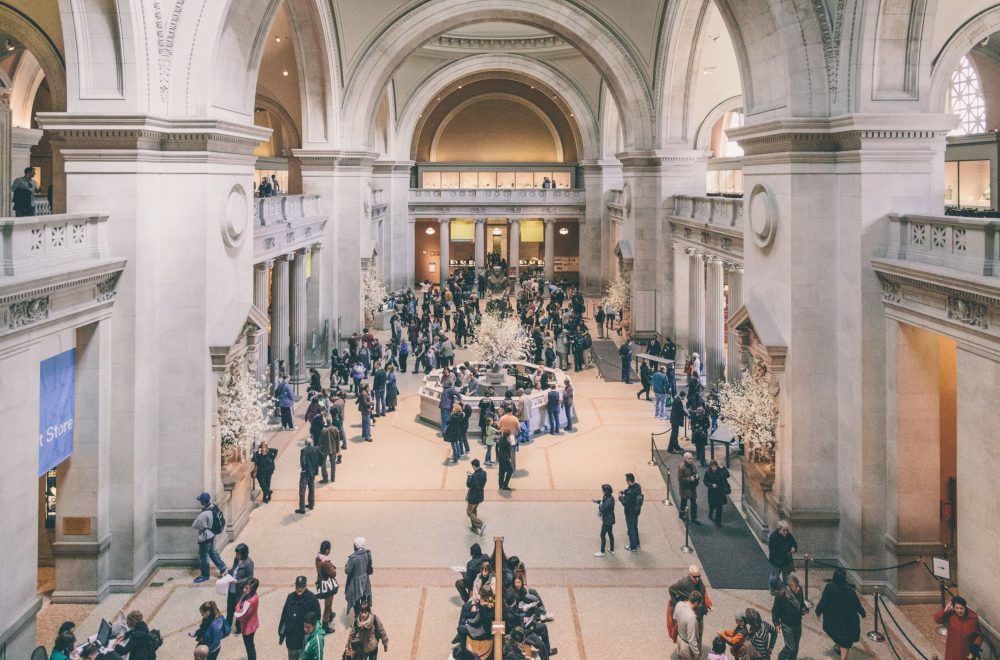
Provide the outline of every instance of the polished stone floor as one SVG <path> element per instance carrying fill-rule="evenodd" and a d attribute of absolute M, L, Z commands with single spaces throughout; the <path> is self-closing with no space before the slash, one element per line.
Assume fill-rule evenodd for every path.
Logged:
<path fill-rule="evenodd" d="M 299 573 L 313 578 L 313 560 L 321 540 L 330 539 L 337 568 L 342 567 L 355 536 L 365 536 L 374 556 L 373 603 L 390 636 L 389 651 L 379 657 L 441 660 L 447 657 L 460 604 L 453 585 L 457 575 L 449 567 L 466 563 L 470 543 L 492 544 L 494 535 L 503 535 L 507 550 L 525 561 L 529 584 L 540 591 L 556 621 L 550 625 L 552 642 L 564 659 L 669 658 L 674 652 L 664 627 L 667 586 L 684 575 L 694 556 L 682 554 L 683 529 L 673 508 L 664 505 L 665 488 L 657 468 L 648 466 L 650 432 L 663 430 L 665 423 L 653 419 L 652 403 L 635 400 L 637 386 L 602 382 L 593 368 L 575 376 L 578 430 L 557 436 L 541 436 L 519 451 L 513 492 L 502 496 L 496 489 L 496 470 L 491 468 L 486 500 L 479 513 L 489 526 L 484 538 L 471 533 L 464 510 L 464 479 L 470 463 L 447 466 L 449 450 L 434 428 L 417 421 L 419 376 L 402 375 L 400 408 L 375 424 L 374 443 L 361 443 L 359 414 L 349 401 L 347 422 L 350 441 L 335 482 L 318 489 L 316 509 L 304 516 L 292 512 L 297 506 L 298 449 L 306 428 L 299 417 L 297 431 L 276 434 L 272 444 L 281 447 L 272 503 L 258 507 L 237 540 L 248 544 L 262 585 L 261 626 L 256 642 L 260 658 L 285 658 L 277 642 L 277 623 L 284 598 Z M 112 596 L 93 610 L 79 628 L 94 631 L 101 616 L 110 617 L 120 609 L 143 611 L 151 627 L 160 629 L 166 641 L 161 658 L 191 658 L 191 633 L 196 627 L 199 603 L 211 598 L 224 605 L 210 584 L 192 585 L 193 570 L 164 569 L 138 594 Z M 635 473 L 647 496 L 640 522 L 641 552 L 627 553 L 623 515 L 615 529 L 619 552 L 597 559 L 599 523 L 591 500 L 599 495 L 602 482 L 621 489 L 626 471 Z M 752 605 L 769 617 L 770 598 L 764 591 L 712 591 L 715 609 L 706 620 L 706 644 L 720 627 L 731 627 L 735 614 Z M 815 617 L 809 616 L 799 658 L 834 657 Z M 343 595 L 336 597 L 336 631 L 328 640 L 327 658 L 339 658 L 346 638 Z M 245 658 L 242 641 L 234 636 L 225 641 L 220 658 Z M 890 657 L 884 643 L 880 648 L 856 647 L 851 657 Z M 485 449 L 474 439 L 472 456 L 482 458 Z M 232 554 L 231 545 L 222 552 L 228 563 Z"/>

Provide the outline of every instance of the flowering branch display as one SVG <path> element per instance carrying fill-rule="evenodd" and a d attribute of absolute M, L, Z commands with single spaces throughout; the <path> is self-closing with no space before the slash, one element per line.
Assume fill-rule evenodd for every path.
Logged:
<path fill-rule="evenodd" d="M 744 443 L 746 455 L 751 462 L 763 464 L 773 463 L 776 449 L 776 431 L 778 419 L 778 409 L 771 392 L 766 373 L 762 368 L 756 368 L 751 371 L 743 370 L 739 379 L 724 385 L 721 391 L 722 398 L 721 413 Z"/>
<path fill-rule="evenodd" d="M 389 292 L 388 288 L 382 280 L 378 278 L 378 274 L 374 269 L 369 271 L 367 275 L 362 282 L 362 304 L 366 318 L 374 318 L 374 314 L 381 309 L 382 305 L 389 296 Z"/>
<path fill-rule="evenodd" d="M 224 461 L 243 461 L 254 441 L 268 429 L 268 412 L 272 405 L 272 400 L 267 386 L 256 381 L 244 362 L 237 360 L 231 365 L 228 380 L 228 385 L 219 406 L 218 415 L 223 457 Z"/>
<path fill-rule="evenodd" d="M 616 279 L 607 286 L 605 294 L 604 303 L 610 303 L 615 309 L 620 309 L 624 312 L 630 311 L 631 301 L 631 285 L 629 275 L 623 275 Z"/>
<path fill-rule="evenodd" d="M 482 314 L 480 324 L 477 331 L 475 342 L 472 346 L 473 353 L 478 360 L 495 367 L 506 362 L 526 360 L 533 350 L 533 341 L 523 331 L 518 320 L 513 316 L 505 318 L 496 311 L 489 310 Z"/>

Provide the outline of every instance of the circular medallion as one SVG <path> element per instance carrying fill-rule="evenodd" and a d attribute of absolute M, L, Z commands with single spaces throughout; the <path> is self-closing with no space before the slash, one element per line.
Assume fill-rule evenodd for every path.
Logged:
<path fill-rule="evenodd" d="M 776 222 L 774 206 L 770 193 L 762 184 L 758 184 L 753 189 L 747 202 L 747 215 L 750 227 L 756 244 L 762 248 L 766 248 L 773 242 L 776 229 Z"/>
<path fill-rule="evenodd" d="M 250 223 L 250 209 L 245 189 L 239 184 L 235 184 L 230 191 L 225 204 L 221 229 L 224 242 L 231 247 L 238 247 L 243 241 Z"/>

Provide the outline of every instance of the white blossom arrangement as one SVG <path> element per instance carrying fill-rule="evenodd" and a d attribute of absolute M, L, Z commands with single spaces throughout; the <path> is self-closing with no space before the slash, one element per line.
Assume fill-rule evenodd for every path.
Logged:
<path fill-rule="evenodd" d="M 762 464 L 774 463 L 776 447 L 776 430 L 778 418 L 778 410 L 768 382 L 766 372 L 760 368 L 756 368 L 751 371 L 743 369 L 738 380 L 724 384 L 721 390 L 721 414 L 733 428 L 737 435 L 743 440 L 746 455 L 751 462 Z"/>
<path fill-rule="evenodd" d="M 261 436 L 268 428 L 269 410 L 273 407 L 269 389 L 266 385 L 256 381 L 243 361 L 236 360 L 230 368 L 227 387 L 218 408 L 218 418 L 224 461 L 241 461 L 245 459 L 255 439 Z"/>
<path fill-rule="evenodd" d="M 368 272 L 366 276 L 362 281 L 362 304 L 366 318 L 374 319 L 374 314 L 379 310 L 389 294 L 388 288 L 382 280 L 378 278 L 378 273 L 373 269 Z"/>
<path fill-rule="evenodd" d="M 473 353 L 477 360 L 495 367 L 506 362 L 526 360 L 533 350 L 533 342 L 530 337 L 523 333 L 519 321 L 514 317 L 503 318 L 500 314 L 494 311 L 487 311 L 482 314 L 475 341 L 472 347 Z"/>
<path fill-rule="evenodd" d="M 630 311 L 631 301 L 631 285 L 629 275 L 624 275 L 617 278 L 607 286 L 604 299 L 604 303 L 609 303 L 616 309 L 620 309 L 624 312 Z"/>

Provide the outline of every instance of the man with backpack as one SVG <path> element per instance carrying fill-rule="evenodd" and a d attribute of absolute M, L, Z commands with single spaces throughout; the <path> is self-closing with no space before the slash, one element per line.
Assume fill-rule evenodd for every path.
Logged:
<path fill-rule="evenodd" d="M 636 483 L 634 474 L 629 472 L 625 476 L 628 488 L 620 492 L 619 499 L 624 509 L 629 543 L 625 548 L 629 551 L 636 552 L 640 546 L 638 527 L 638 519 L 644 500 L 640 485 Z"/>
<path fill-rule="evenodd" d="M 197 584 L 207 582 L 210 577 L 209 558 L 219 571 L 220 576 L 224 575 L 228 569 L 215 547 L 215 537 L 225 529 L 225 518 L 221 510 L 212 500 L 209 493 L 203 492 L 197 498 L 203 508 L 192 523 L 192 527 L 196 528 L 199 554 L 200 575 L 192 581 Z"/>

